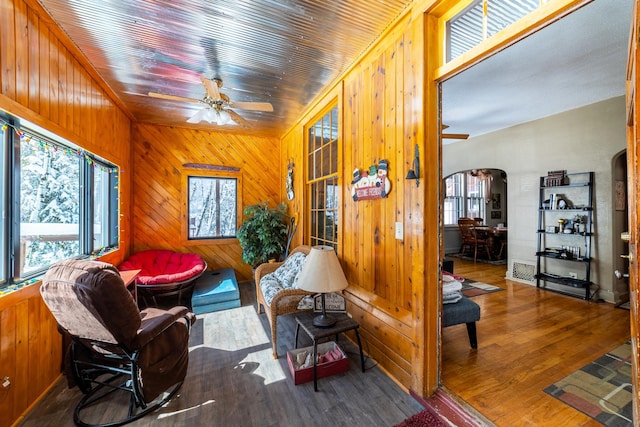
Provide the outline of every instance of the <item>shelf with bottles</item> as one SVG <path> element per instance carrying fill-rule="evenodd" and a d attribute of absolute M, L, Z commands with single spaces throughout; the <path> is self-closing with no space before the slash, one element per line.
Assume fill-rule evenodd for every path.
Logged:
<path fill-rule="evenodd" d="M 537 252 L 536 255 L 537 256 L 554 259 L 569 261 L 580 262 L 589 262 L 592 260 L 588 257 L 582 256 L 580 253 L 580 248 L 575 246 L 568 246 L 560 248 L 546 248 L 542 251 Z"/>

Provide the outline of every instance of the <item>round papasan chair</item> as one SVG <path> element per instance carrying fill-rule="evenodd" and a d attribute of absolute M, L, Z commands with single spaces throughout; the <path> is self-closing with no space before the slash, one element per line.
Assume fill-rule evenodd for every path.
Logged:
<path fill-rule="evenodd" d="M 180 305 L 191 307 L 191 296 L 195 282 L 206 270 L 207 264 L 199 254 L 193 253 L 184 253 L 163 249 L 150 249 L 133 254 L 118 266 L 119 271 L 136 270 L 141 270 L 136 279 L 136 285 L 139 305 L 145 307 L 159 307 L 163 308 Z"/>

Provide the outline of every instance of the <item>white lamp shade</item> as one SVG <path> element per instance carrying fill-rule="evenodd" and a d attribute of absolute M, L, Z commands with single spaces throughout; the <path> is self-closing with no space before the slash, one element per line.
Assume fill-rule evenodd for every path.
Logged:
<path fill-rule="evenodd" d="M 328 293 L 341 291 L 349 286 L 336 254 L 333 248 L 329 246 L 314 246 L 309 253 L 297 281 L 297 286 L 301 289 L 317 293 Z"/>

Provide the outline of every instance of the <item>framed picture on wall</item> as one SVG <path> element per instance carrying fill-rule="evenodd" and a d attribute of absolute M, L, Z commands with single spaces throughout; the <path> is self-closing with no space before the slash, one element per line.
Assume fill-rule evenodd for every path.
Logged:
<path fill-rule="evenodd" d="M 492 201 L 492 209 L 501 209 L 501 194 L 499 193 L 492 193 L 491 199 Z"/>
<path fill-rule="evenodd" d="M 501 217 L 501 211 L 491 211 L 491 219 L 500 219 Z"/>

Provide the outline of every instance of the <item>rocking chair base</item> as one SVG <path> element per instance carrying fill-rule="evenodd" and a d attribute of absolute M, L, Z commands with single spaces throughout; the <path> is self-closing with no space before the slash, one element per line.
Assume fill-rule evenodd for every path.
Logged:
<path fill-rule="evenodd" d="M 141 418 L 158 409 L 170 401 L 173 397 L 181 388 L 183 381 L 176 384 L 152 402 L 148 404 L 136 404 L 137 397 L 135 395 L 133 390 L 127 390 L 126 381 L 120 387 L 112 388 L 104 384 L 101 384 L 95 387 L 80 400 L 76 406 L 74 413 L 74 421 L 77 426 L 86 427 L 115 427 L 125 425 Z M 93 423 L 86 420 L 92 417 L 85 414 L 85 419 L 81 419 L 83 410 L 88 409 L 96 405 L 99 401 L 117 391 L 130 393 L 129 403 L 127 413 L 124 417 L 116 417 L 119 418 L 113 421 L 98 423 Z M 95 415 L 96 421 L 106 413 L 114 414 L 113 406 L 111 406 L 108 411 L 100 412 L 101 415 Z M 113 401 L 108 404 L 113 405 Z"/>

